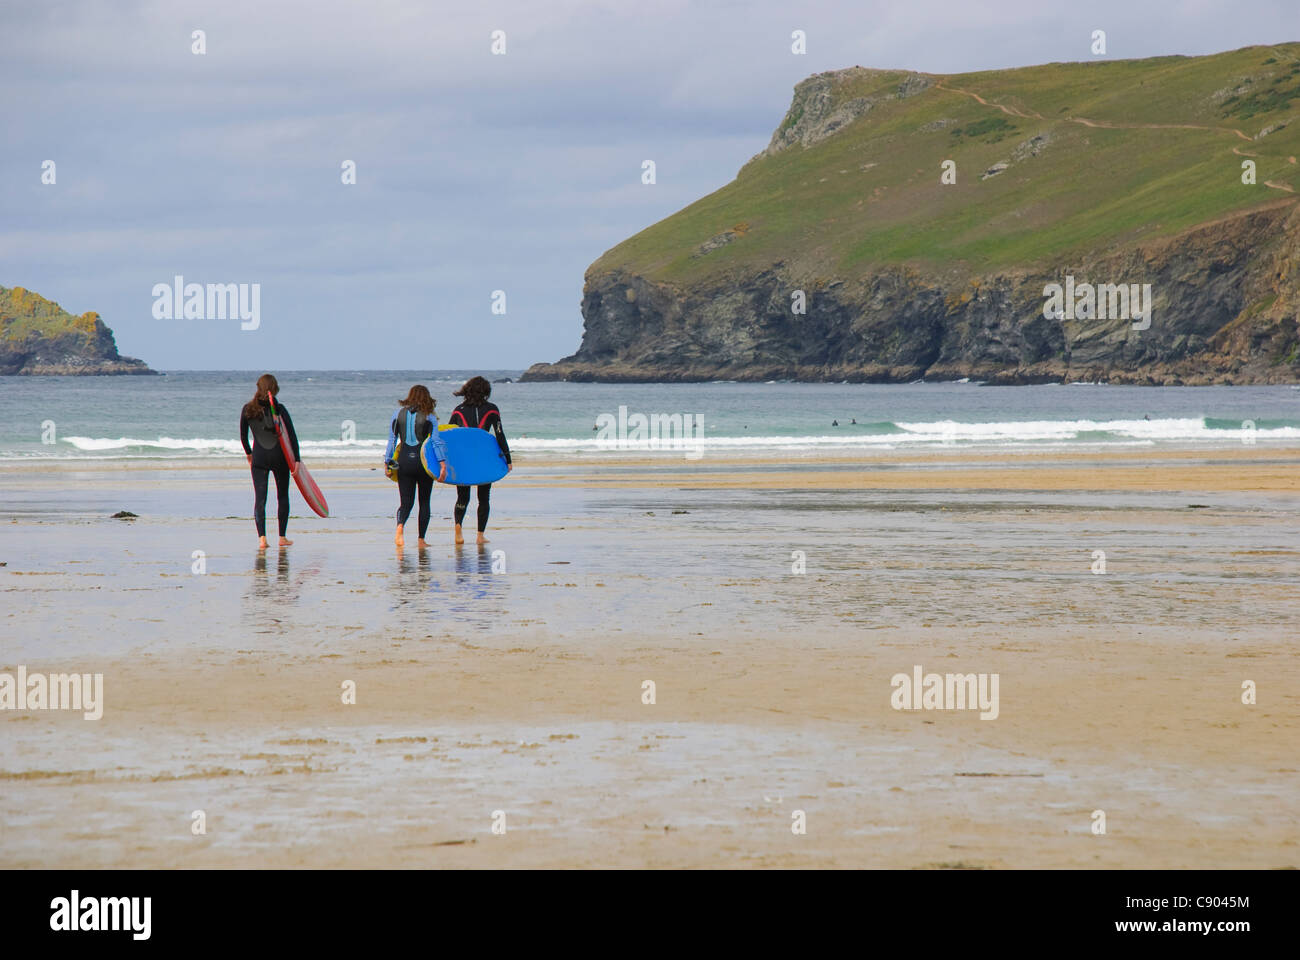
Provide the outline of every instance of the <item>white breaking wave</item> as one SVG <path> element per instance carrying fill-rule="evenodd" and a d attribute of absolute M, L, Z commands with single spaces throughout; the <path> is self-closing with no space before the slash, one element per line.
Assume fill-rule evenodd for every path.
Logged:
<path fill-rule="evenodd" d="M 69 436 L 60 438 L 60 443 L 70 444 L 78 450 L 89 453 L 104 453 L 117 452 L 139 456 L 160 455 L 166 452 L 185 453 L 193 455 L 244 455 L 243 447 L 237 439 L 160 437 L 152 440 L 140 438 L 97 438 Z M 358 439 L 354 441 L 329 440 L 323 441 L 300 441 L 300 451 L 305 459 L 309 456 L 321 458 L 336 457 L 351 457 L 383 453 L 386 441 Z"/>
<path fill-rule="evenodd" d="M 706 435 L 700 439 L 626 442 L 620 444 L 588 438 L 512 438 L 511 448 L 559 451 L 645 450 L 690 448 L 867 447 L 945 443 L 1002 445 L 1040 441 L 1070 441 L 1097 442 L 1181 440 L 1230 441 L 1300 438 L 1300 428 L 1290 427 L 1251 430 L 1208 428 L 1200 417 L 1151 420 L 1128 420 L 1020 421 L 985 423 L 967 423 L 955 421 L 900 422 L 893 425 L 899 429 L 887 432 L 857 432 L 866 425 L 841 424 L 840 431 L 833 435 L 715 436 Z"/>
<path fill-rule="evenodd" d="M 203 438 L 183 439 L 163 437 L 152 440 L 132 438 L 95 438 L 75 436 L 62 437 L 60 442 L 65 442 L 83 451 L 96 452 L 135 449 L 175 450 L 179 451 L 192 450 L 225 453 L 242 453 L 242 448 L 238 440 L 208 439 Z"/>
<path fill-rule="evenodd" d="M 919 438 L 977 441 L 1020 440 L 1064 440 L 1079 439 L 1082 434 L 1110 434 L 1117 437 L 1151 440 L 1229 440 L 1240 439 L 1251 434 L 1257 439 L 1289 439 L 1300 437 L 1300 428 L 1288 427 L 1253 430 L 1208 428 L 1202 418 L 1173 418 L 1169 419 L 1041 421 L 1024 421 L 981 423 L 964 423 L 953 421 L 915 423 L 901 422 L 896 425 Z"/>
<path fill-rule="evenodd" d="M 616 442 L 592 437 L 541 438 L 521 435 L 509 438 L 512 449 L 545 454 L 667 452 L 687 450 L 783 450 L 872 449 L 942 445 L 1005 447 L 1063 444 L 1133 445 L 1163 442 L 1250 442 L 1300 439 L 1300 427 L 1291 426 L 1253 429 L 1207 427 L 1202 418 L 1166 418 L 1160 419 L 1014 421 L 977 423 L 950 420 L 880 424 L 843 424 L 832 434 L 806 435 L 736 435 L 691 437 Z M 165 457 L 210 458 L 243 457 L 243 447 L 236 438 L 102 438 L 70 436 L 60 438 L 58 445 L 40 450 L 0 451 L 0 459 L 83 455 L 102 458 Z M 378 459 L 385 449 L 386 439 L 300 440 L 303 459 Z"/>

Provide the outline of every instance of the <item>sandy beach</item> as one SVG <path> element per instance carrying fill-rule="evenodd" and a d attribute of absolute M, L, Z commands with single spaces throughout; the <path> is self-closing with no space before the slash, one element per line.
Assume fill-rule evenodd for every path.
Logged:
<path fill-rule="evenodd" d="M 1248 448 L 1124 453 L 874 455 L 868 459 L 525 461 L 495 491 L 490 545 L 451 546 L 448 490 L 437 491 L 429 552 L 391 546 L 392 486 L 368 468 L 349 463 L 315 469 L 334 516 L 308 517 L 295 492 L 290 549 L 257 556 L 241 466 L 186 463 L 46 473 L 0 468 L 0 671 L 103 673 L 103 719 L 55 710 L 0 711 L 0 865 L 15 867 L 1280 867 L 1300 867 L 1300 661 L 1296 647 L 1300 553 L 1294 529 L 1300 448 Z M 923 671 L 999 676 L 997 718 L 966 709 L 895 710 L 890 678 Z M 1256 685 L 1257 703 L 1241 702 L 1245 681 Z M 206 833 L 192 832 L 194 811 L 203 811 Z"/>

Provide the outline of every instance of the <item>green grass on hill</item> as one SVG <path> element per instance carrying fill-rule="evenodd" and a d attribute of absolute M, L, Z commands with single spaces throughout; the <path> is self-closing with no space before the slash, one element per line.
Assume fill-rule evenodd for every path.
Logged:
<path fill-rule="evenodd" d="M 93 311 L 77 316 L 70 315 L 57 304 L 21 287 L 8 288 L 0 287 L 0 340 L 20 341 L 32 336 L 51 338 L 69 334 L 79 334 L 88 338 L 94 336 L 99 315 Z"/>
<path fill-rule="evenodd" d="M 1019 128 L 999 112 L 971 123 L 963 127 L 959 127 L 952 130 L 950 136 L 955 138 L 964 136 L 969 139 L 975 139 L 990 135 L 984 142 L 989 143 L 998 142 L 1017 132 Z"/>
<path fill-rule="evenodd" d="M 658 280 L 692 282 L 762 269 L 777 262 L 813 281 L 857 275 L 887 263 L 982 270 L 1070 261 L 1129 241 L 1172 235 L 1201 223 L 1296 195 L 1265 185 L 1266 179 L 1300 191 L 1300 100 L 1300 42 L 1206 56 L 1055 64 L 932 78 L 936 85 L 902 100 L 893 97 L 906 72 L 869 70 L 846 75 L 834 92 L 837 103 L 864 95 L 876 101 L 870 111 L 824 141 L 807 148 L 797 144 L 747 164 L 733 182 L 620 244 L 599 258 L 593 270 L 621 268 Z M 749 226 L 737 239 L 705 255 L 692 257 L 701 243 L 741 222 Z M 1257 162 L 1257 185 L 1241 184 L 1242 160 L 1234 147 Z M 1038 134 L 1048 139 L 1037 155 L 1014 159 L 1016 148 Z M 957 184 L 940 184 L 941 163 L 956 161 Z M 802 117 L 803 104 L 795 103 L 782 123 L 788 129 Z M 982 180 L 985 171 L 1000 161 L 1011 163 L 1006 171 Z M 1258 141 L 1261 129 L 1290 122 Z"/>

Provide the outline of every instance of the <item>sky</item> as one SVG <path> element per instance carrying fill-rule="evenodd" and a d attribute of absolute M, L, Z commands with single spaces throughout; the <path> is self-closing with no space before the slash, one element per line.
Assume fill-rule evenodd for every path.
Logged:
<path fill-rule="evenodd" d="M 1107 59 L 1210 53 L 1256 44 L 1300 40 L 1298 0 L 1099 0 L 1089 3 L 1052 0 L 827 0 L 815 3 L 652 0 L 530 0 L 514 3 L 253 0 L 122 2 L 0 0 L 0 286 L 29 288 L 77 314 L 94 309 L 114 331 L 120 351 L 160 369 L 517 369 L 570 354 L 580 345 L 583 274 L 606 249 L 731 181 L 743 163 L 765 147 L 789 105 L 794 84 L 813 73 L 856 65 L 949 73 L 1091 58 L 1092 32 L 1106 30 Z M 259 284 L 260 308 L 256 330 L 236 319 L 162 317 L 154 289 L 180 275 L 186 283 Z M 655 161 L 656 183 L 642 184 L 642 162 Z M 806 35 L 806 54 L 791 52 L 794 30 Z M 505 54 L 492 53 L 493 31 L 504 31 Z M 344 162 L 355 163 L 355 184 L 342 183 Z M 205 53 L 195 54 L 193 31 L 204 30 Z M 504 313 L 494 311 L 494 291 L 504 291 Z"/>

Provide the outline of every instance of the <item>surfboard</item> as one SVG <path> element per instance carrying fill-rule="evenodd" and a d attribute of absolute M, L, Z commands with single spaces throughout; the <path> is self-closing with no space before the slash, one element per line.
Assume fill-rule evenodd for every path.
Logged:
<path fill-rule="evenodd" d="M 509 469 L 494 435 L 488 431 L 472 427 L 461 427 L 454 425 L 440 425 L 437 437 L 442 445 L 447 464 L 446 478 L 442 482 L 449 485 L 477 485 L 493 483 L 503 478 Z M 431 435 L 421 446 L 421 461 L 427 473 L 436 480 L 439 472 L 438 458 L 432 447 L 436 435 Z"/>
<path fill-rule="evenodd" d="M 276 409 L 273 398 L 269 398 L 274 423 L 281 450 L 302 497 L 311 509 L 321 517 L 328 517 L 328 505 L 320 489 L 305 466 L 299 461 L 295 461 L 290 440 Z"/>
<path fill-rule="evenodd" d="M 304 464 L 300 460 L 295 466 L 292 473 L 301 494 L 309 506 L 321 517 L 329 517 L 328 506 L 323 494 Z"/>

